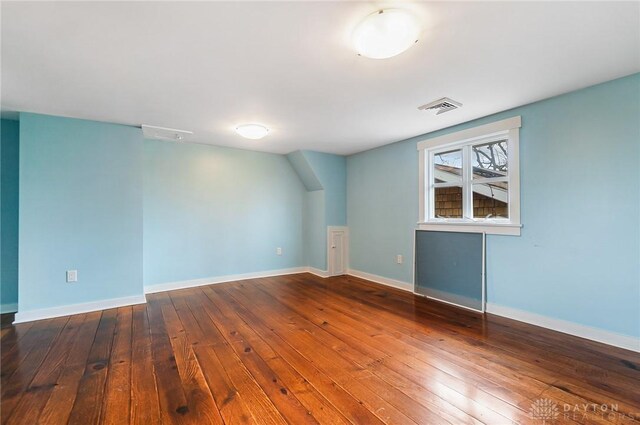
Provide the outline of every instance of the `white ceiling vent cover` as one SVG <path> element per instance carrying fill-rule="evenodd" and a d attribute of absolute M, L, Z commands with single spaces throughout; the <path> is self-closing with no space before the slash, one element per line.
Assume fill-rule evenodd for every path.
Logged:
<path fill-rule="evenodd" d="M 141 125 L 144 137 L 150 139 L 154 139 L 176 141 L 180 142 L 185 140 L 188 136 L 192 136 L 193 132 L 189 131 L 147 125 Z"/>
<path fill-rule="evenodd" d="M 418 107 L 419 110 L 436 111 L 436 115 L 438 115 L 461 107 L 462 103 L 457 102 L 449 98 L 445 97 L 429 103 Z"/>

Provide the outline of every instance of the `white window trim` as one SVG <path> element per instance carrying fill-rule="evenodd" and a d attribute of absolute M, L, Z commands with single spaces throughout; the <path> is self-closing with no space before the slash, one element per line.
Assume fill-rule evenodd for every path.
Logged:
<path fill-rule="evenodd" d="M 429 139 L 418 142 L 417 147 L 419 154 L 419 215 L 418 230 L 475 232 L 502 235 L 520 235 L 521 228 L 520 213 L 520 183 L 519 160 L 519 130 L 521 126 L 521 116 L 511 118 Z M 509 219 L 473 219 L 469 218 L 457 219 L 436 219 L 430 218 L 433 205 L 433 191 L 427 191 L 427 185 L 431 180 L 430 172 L 433 153 L 458 147 L 469 149 L 470 144 L 482 141 L 483 139 L 499 137 L 508 135 L 508 147 Z M 464 185 L 463 196 L 471 198 L 471 191 L 467 189 L 471 180 L 463 177 L 462 181 Z M 468 172 L 469 166 L 466 162 L 471 160 L 470 155 L 463 155 L 463 172 Z M 466 208 L 472 208 L 471 199 L 465 199 Z M 478 183 L 492 179 L 477 179 Z"/>

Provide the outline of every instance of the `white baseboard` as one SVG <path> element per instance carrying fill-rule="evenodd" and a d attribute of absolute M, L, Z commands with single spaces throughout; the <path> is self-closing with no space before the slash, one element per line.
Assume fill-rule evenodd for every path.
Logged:
<path fill-rule="evenodd" d="M 498 305 L 491 303 L 487 303 L 485 312 L 523 322 L 602 343 L 626 349 L 633 351 L 640 352 L 640 338 L 635 338 L 630 336 L 604 330 L 567 321 L 548 317 L 509 307 Z M 356 270 L 350 269 L 347 274 L 384 285 L 411 292 L 413 292 L 413 284 L 392 279 Z"/>
<path fill-rule="evenodd" d="M 17 312 L 18 308 L 18 304 L 16 303 L 7 303 L 5 304 L 1 304 L 0 307 L 0 314 L 13 313 Z"/>
<path fill-rule="evenodd" d="M 101 310 L 137 304 L 147 303 L 144 295 L 135 296 L 110 299 L 86 303 L 68 305 L 57 307 L 19 312 L 16 314 L 14 323 L 19 323 L 52 318 Z M 248 279 L 292 274 L 308 272 L 313 272 L 307 267 L 292 268 L 242 274 L 221 276 L 209 278 L 172 282 L 148 286 L 144 287 L 144 293 L 151 293 L 162 292 L 177 289 L 181 289 L 212 284 Z M 4 308 L 11 304 L 2 305 L 2 312 L 5 313 Z M 13 311 L 17 311 L 17 306 L 16 304 Z"/>
<path fill-rule="evenodd" d="M 169 282 L 145 286 L 143 291 L 146 293 L 154 293 L 172 290 L 183 289 L 214 284 L 250 279 L 269 277 L 307 272 L 310 269 L 306 267 L 295 267 L 297 268 L 292 268 L 249 273 L 232 275 L 226 275 L 214 277 L 196 279 L 190 280 Z"/>
<path fill-rule="evenodd" d="M 487 303 L 486 310 L 489 313 L 587 339 L 630 350 L 640 352 L 640 339 L 612 332 L 559 319 L 552 318 L 521 310 L 491 303 Z M 51 318 L 144 303 L 146 302 L 144 295 L 132 296 L 85 303 L 20 312 L 16 313 L 14 324 L 18 323 Z M 328 272 L 310 267 L 297 267 L 292 268 L 259 272 L 173 282 L 154 285 L 144 287 L 145 293 L 154 293 L 226 282 L 307 272 L 322 277 L 328 277 Z M 356 270 L 349 269 L 346 274 L 413 293 L 413 284 L 376 275 Z M 0 306 L 2 313 L 17 311 L 17 304 L 4 304 Z"/>
<path fill-rule="evenodd" d="M 323 270 L 311 267 L 307 267 L 305 271 L 307 272 L 323 278 L 331 277 L 330 276 L 328 272 L 328 271 Z"/>
<path fill-rule="evenodd" d="M 116 298 L 98 301 L 40 309 L 25 311 L 20 311 L 16 314 L 14 323 L 22 323 L 37 320 L 48 319 L 57 317 L 84 313 L 132 305 L 146 303 L 146 299 L 144 295 L 135 295 L 127 297 Z"/>
<path fill-rule="evenodd" d="M 640 338 L 637 338 L 571 322 L 559 319 L 552 318 L 521 310 L 491 303 L 487 303 L 486 310 L 489 313 L 515 320 L 546 328 L 556 331 L 580 337 L 633 351 L 640 352 Z"/>
<path fill-rule="evenodd" d="M 413 292 L 413 284 L 372 274 L 352 269 L 347 270 L 347 274 L 353 276 L 367 280 L 384 285 L 410 292 Z"/>

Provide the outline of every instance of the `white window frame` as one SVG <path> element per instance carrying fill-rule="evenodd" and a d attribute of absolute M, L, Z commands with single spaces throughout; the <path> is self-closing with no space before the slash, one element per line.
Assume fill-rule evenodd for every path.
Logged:
<path fill-rule="evenodd" d="M 511 235 L 519 236 L 522 227 L 520 219 L 520 183 L 519 160 L 519 130 L 521 126 L 521 116 L 511 118 L 418 142 L 417 147 L 419 154 L 419 216 L 418 229 L 436 231 L 478 232 L 488 234 Z M 471 146 L 476 145 L 507 137 L 508 167 L 507 173 L 509 218 L 473 218 L 472 184 L 487 183 L 505 178 L 473 178 L 469 174 L 471 167 Z M 463 218 L 437 218 L 433 215 L 435 206 L 434 197 L 435 188 L 432 175 L 434 154 L 461 148 L 463 160 L 463 174 L 461 182 L 463 193 Z M 460 185 L 444 183 L 436 187 L 456 186 Z"/>

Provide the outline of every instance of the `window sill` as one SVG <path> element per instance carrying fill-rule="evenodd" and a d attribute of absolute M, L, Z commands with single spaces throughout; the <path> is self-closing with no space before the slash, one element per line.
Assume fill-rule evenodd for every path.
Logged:
<path fill-rule="evenodd" d="M 418 230 L 438 231 L 449 232 L 460 232 L 483 233 L 494 235 L 503 235 L 520 236 L 522 225 L 518 224 L 502 223 L 494 223 L 462 222 L 435 222 L 418 222 Z"/>

